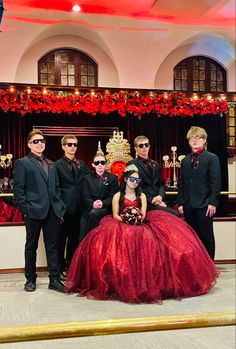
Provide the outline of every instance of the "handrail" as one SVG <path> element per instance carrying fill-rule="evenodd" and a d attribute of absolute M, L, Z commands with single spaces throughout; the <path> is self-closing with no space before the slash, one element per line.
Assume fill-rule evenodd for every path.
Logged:
<path fill-rule="evenodd" d="M 232 326 L 236 324 L 236 316 L 235 312 L 208 312 L 210 313 L 185 314 L 171 315 L 155 317 L 131 318 L 114 319 L 93 321 L 88 321 L 47 324 L 43 324 L 27 326 L 7 327 L 2 327 L 0 330 L 0 343 L 7 343 L 22 342 L 40 340 L 47 340 L 88 336 L 109 335 L 140 332 L 182 329 L 226 326 Z"/>

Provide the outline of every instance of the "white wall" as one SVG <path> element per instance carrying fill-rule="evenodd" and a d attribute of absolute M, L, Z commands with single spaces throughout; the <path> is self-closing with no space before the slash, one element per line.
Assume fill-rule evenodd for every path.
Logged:
<path fill-rule="evenodd" d="M 67 48 L 78 49 L 92 57 L 98 65 L 98 85 L 102 87 L 102 86 L 107 87 L 119 86 L 119 79 L 117 70 L 114 64 L 108 55 L 98 46 L 93 43 L 78 36 L 74 35 L 55 35 L 57 36 L 48 37 L 43 39 L 32 46 L 27 50 L 21 58 L 17 66 L 14 81 L 20 83 L 26 81 L 30 83 L 37 83 L 38 77 L 38 67 L 37 63 L 40 58 L 46 53 L 58 48 L 65 47 Z"/>
<path fill-rule="evenodd" d="M 0 269 L 7 269 L 24 268 L 24 253 L 25 237 L 26 235 L 25 230 L 25 226 L 2 226 L 0 229 L 0 244 L 1 248 L 0 259 Z M 39 245 L 37 257 L 37 266 L 39 267 L 46 266 L 46 259 L 43 244 L 42 233 L 39 241 Z"/>
<path fill-rule="evenodd" d="M 0 269 L 7 269 L 24 268 L 24 255 L 25 233 L 25 226 L 5 226 L 0 228 L 0 244 L 1 248 L 0 259 Z M 214 222 L 214 227 L 216 243 L 216 260 L 236 260 L 235 241 L 236 222 Z M 46 263 L 45 252 L 43 243 L 41 235 L 39 246 L 37 260 L 37 267 L 45 267 Z"/>
<path fill-rule="evenodd" d="M 166 30 L 160 31 L 155 28 L 146 31 L 134 30 L 123 30 L 92 28 L 70 23 L 50 25 L 44 24 L 27 24 L 19 22 L 14 22 L 15 31 L 1 33 L 0 38 L 1 53 L 0 58 L 0 82 L 37 83 L 37 62 L 39 58 L 50 50 L 63 47 L 79 49 L 91 55 L 99 65 L 99 86 L 104 87 L 173 89 L 173 67 L 184 58 L 197 54 L 204 55 L 214 58 L 226 68 L 228 80 L 228 91 L 236 91 L 235 66 L 235 40 L 233 35 L 225 29 L 210 28 L 210 30 L 201 30 L 199 35 L 199 28 L 185 26 L 183 31 L 182 26 L 169 26 Z"/>
<path fill-rule="evenodd" d="M 177 47 L 172 50 L 169 54 L 162 62 L 157 72 L 155 80 L 155 87 L 162 89 L 173 89 L 173 70 L 176 64 L 177 64 L 185 58 L 197 55 L 203 55 L 215 60 L 219 63 L 226 69 L 227 73 L 227 91 L 236 91 L 236 87 L 235 78 L 236 74 L 235 67 L 235 48 L 231 38 L 225 37 L 221 35 L 209 33 L 202 33 L 194 35 L 190 38 L 185 41 L 181 42 Z"/>

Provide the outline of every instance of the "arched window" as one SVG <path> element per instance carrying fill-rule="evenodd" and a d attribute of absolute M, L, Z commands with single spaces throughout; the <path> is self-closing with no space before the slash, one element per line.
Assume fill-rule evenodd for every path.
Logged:
<path fill-rule="evenodd" d="M 226 71 L 220 64 L 213 60 L 209 58 L 201 56 L 193 56 L 195 57 L 190 57 L 183 60 L 174 67 L 174 90 L 179 91 L 204 92 L 226 92 Z"/>
<path fill-rule="evenodd" d="M 39 60 L 38 65 L 38 78 L 39 84 L 44 85 L 72 86 L 89 87 L 97 87 L 98 79 L 98 72 L 97 65 L 90 57 L 83 53 L 79 51 L 68 49 L 60 49 L 51 52 L 47 54 Z"/>

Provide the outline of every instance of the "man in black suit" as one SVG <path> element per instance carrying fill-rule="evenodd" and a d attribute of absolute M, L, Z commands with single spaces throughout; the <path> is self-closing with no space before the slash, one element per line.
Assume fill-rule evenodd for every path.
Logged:
<path fill-rule="evenodd" d="M 184 213 L 185 219 L 190 226 L 194 229 L 203 243 L 211 258 L 214 260 L 215 250 L 215 242 L 213 230 L 213 217 L 216 212 L 216 208 L 219 202 L 221 186 L 221 177 L 220 164 L 217 155 L 211 153 L 206 150 L 207 134 L 205 130 L 199 127 L 192 126 L 187 134 L 187 138 L 192 151 L 192 153 L 187 155 L 182 161 L 179 173 L 178 186 L 178 195 L 179 213 Z"/>
<path fill-rule="evenodd" d="M 31 151 L 28 155 L 20 159 L 16 160 L 14 170 L 14 193 L 16 200 L 18 206 L 25 218 L 26 232 L 25 257 L 25 269 L 26 283 L 24 289 L 28 292 L 35 291 L 36 287 L 36 256 L 41 228 L 43 231 L 49 274 L 49 289 L 64 293 L 64 286 L 61 282 L 59 276 L 58 249 L 58 242 L 60 220 L 63 215 L 63 208 L 57 174 L 54 165 L 52 161 L 42 156 L 45 149 L 45 140 L 41 130 L 35 129 L 28 134 L 27 143 Z"/>
<path fill-rule="evenodd" d="M 147 209 L 150 210 L 158 209 L 167 211 L 175 215 L 179 216 L 179 213 L 175 210 L 167 206 L 163 200 L 165 193 L 165 189 L 164 182 L 162 176 L 160 164 L 150 158 L 149 155 L 150 146 L 149 139 L 145 136 L 139 136 L 134 139 L 134 146 L 136 153 L 136 158 L 128 162 L 127 166 L 131 164 L 135 164 L 139 171 L 140 176 L 142 180 L 141 187 L 142 185 L 142 190 L 145 194 L 147 198 Z"/>
<path fill-rule="evenodd" d="M 68 134 L 61 139 L 61 143 L 64 154 L 60 159 L 55 162 L 55 166 L 57 170 L 62 198 L 65 208 L 65 213 L 63 218 L 64 222 L 62 223 L 59 244 L 59 253 L 60 273 L 62 278 L 66 277 L 66 272 L 79 242 L 80 221 L 81 215 L 83 209 L 82 204 L 82 196 L 81 196 L 84 178 L 90 171 L 90 170 L 83 160 L 76 159 L 76 153 L 78 146 L 78 140 L 74 135 Z"/>
<path fill-rule="evenodd" d="M 118 190 L 118 181 L 117 176 L 105 171 L 106 165 L 106 160 L 104 155 L 102 151 L 99 149 L 93 160 L 92 166 L 94 167 L 95 171 L 90 173 L 86 176 L 84 181 L 83 192 L 84 212 L 81 220 L 81 224 L 80 241 L 86 236 L 88 232 L 99 224 L 100 219 L 109 213 L 111 213 L 111 207 L 112 199 L 114 195 Z"/>

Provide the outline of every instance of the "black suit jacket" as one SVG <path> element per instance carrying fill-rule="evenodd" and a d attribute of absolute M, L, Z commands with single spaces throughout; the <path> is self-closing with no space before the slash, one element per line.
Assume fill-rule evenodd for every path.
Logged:
<path fill-rule="evenodd" d="M 181 167 L 179 172 L 178 185 L 178 203 L 180 206 L 184 205 L 193 207 L 194 208 L 200 208 L 207 207 L 209 204 L 217 207 L 219 202 L 221 186 L 221 176 L 220 165 L 219 161 L 218 156 L 205 150 L 199 154 L 197 159 L 198 163 L 197 166 L 194 167 L 191 162 L 191 154 L 189 154 L 183 159 L 181 163 Z"/>
<path fill-rule="evenodd" d="M 142 190 L 145 194 L 147 198 L 147 202 L 149 206 L 152 205 L 151 202 L 154 196 L 160 195 L 163 199 L 165 195 L 165 189 L 164 182 L 162 178 L 161 168 L 159 164 L 155 161 L 152 160 L 152 167 L 151 169 L 146 167 L 142 160 L 141 160 L 137 158 L 128 162 L 127 165 L 133 164 L 138 168 L 140 177 L 142 178 L 142 184 L 141 182 Z"/>
<path fill-rule="evenodd" d="M 79 160 L 79 164 L 77 165 L 76 174 L 75 178 L 72 172 L 68 165 L 67 161 L 63 157 L 55 162 L 55 167 L 56 167 L 60 185 L 61 189 L 62 200 L 63 200 L 65 207 L 66 213 L 72 215 L 75 213 L 83 210 L 82 203 L 82 193 L 84 177 L 90 172 L 89 168 L 83 160 Z"/>
<path fill-rule="evenodd" d="M 118 181 L 117 176 L 114 175 L 105 171 L 103 175 L 103 179 L 101 182 L 98 178 L 95 171 L 93 171 L 85 177 L 83 189 L 83 197 L 84 207 L 86 211 L 90 211 L 93 207 L 93 202 L 100 199 L 103 203 L 103 207 L 110 211 L 112 199 L 114 194 L 118 191 Z"/>
<path fill-rule="evenodd" d="M 18 206 L 23 215 L 28 215 L 32 219 L 38 219 L 40 220 L 46 218 L 50 205 L 51 205 L 57 217 L 62 217 L 64 212 L 64 207 L 61 198 L 61 194 L 56 170 L 53 162 L 49 159 L 45 159 L 48 166 L 48 176 L 45 172 L 35 157 L 30 154 L 15 161 L 14 170 L 14 194 Z"/>

